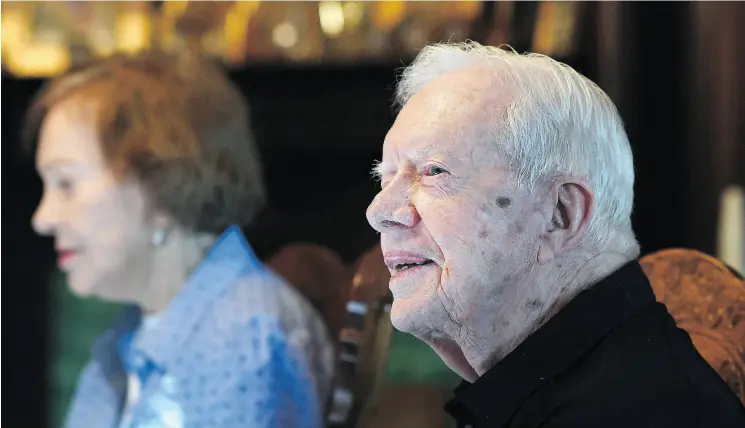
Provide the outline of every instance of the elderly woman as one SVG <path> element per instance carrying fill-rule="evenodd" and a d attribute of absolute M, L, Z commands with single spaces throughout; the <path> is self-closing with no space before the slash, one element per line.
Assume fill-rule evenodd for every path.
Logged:
<path fill-rule="evenodd" d="M 83 372 L 67 418 L 67 427 L 320 427 L 332 373 L 332 347 L 322 319 L 302 296 L 258 261 L 236 224 L 250 224 L 265 198 L 258 155 L 247 121 L 248 110 L 242 97 L 217 68 L 190 55 L 151 53 L 136 57 L 111 59 L 51 81 L 35 100 L 30 113 L 29 129 L 38 130 L 37 169 L 44 182 L 44 194 L 32 221 L 35 231 L 55 238 L 59 266 L 67 275 L 70 287 L 77 295 L 133 304 L 112 328 L 96 340 L 89 363 Z"/>

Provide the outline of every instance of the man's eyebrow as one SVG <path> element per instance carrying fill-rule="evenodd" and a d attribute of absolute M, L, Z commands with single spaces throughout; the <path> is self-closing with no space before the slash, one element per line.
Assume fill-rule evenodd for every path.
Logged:
<path fill-rule="evenodd" d="M 385 172 L 389 170 L 389 169 L 388 165 L 381 161 L 376 160 L 373 164 L 371 171 L 371 175 L 374 179 L 379 180 L 381 179 Z"/>
<path fill-rule="evenodd" d="M 429 146 L 418 150 L 408 159 L 414 163 L 419 163 L 422 159 L 434 154 L 441 154 L 450 158 L 456 159 L 452 151 L 448 149 L 444 149 L 433 146 Z M 379 161 L 375 160 L 371 171 L 371 175 L 378 180 L 388 173 L 395 172 L 395 168 L 391 164 L 384 161 Z"/>
<path fill-rule="evenodd" d="M 414 152 L 413 156 L 409 157 L 411 161 L 416 162 L 422 159 L 423 158 L 428 156 L 437 150 L 438 149 L 434 146 L 430 145 L 419 149 Z"/>
<path fill-rule="evenodd" d="M 415 154 L 411 157 L 411 161 L 415 163 L 421 162 L 423 158 L 430 157 L 444 157 L 452 159 L 457 159 L 457 157 L 452 150 L 435 146 L 429 146 L 415 152 Z"/>

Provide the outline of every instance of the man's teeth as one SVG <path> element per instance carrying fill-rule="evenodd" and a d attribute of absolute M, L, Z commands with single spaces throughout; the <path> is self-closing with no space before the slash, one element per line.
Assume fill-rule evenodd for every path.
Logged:
<path fill-rule="evenodd" d="M 404 271 L 415 266 L 419 266 L 424 265 L 430 263 L 429 259 L 426 261 L 414 263 L 410 263 L 400 264 L 396 265 L 396 270 L 400 271 Z"/>

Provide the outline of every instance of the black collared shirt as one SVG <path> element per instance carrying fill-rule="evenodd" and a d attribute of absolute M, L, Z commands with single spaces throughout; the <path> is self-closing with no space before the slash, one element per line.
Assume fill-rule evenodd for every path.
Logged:
<path fill-rule="evenodd" d="M 745 410 L 731 390 L 695 349 L 687 333 L 678 328 L 664 305 L 656 302 L 652 289 L 638 262 L 633 261 L 587 290 L 582 292 L 555 316 L 473 384 L 463 383 L 455 391 L 456 397 L 446 404 L 446 411 L 457 420 L 460 427 L 487 428 L 560 428 L 666 428 L 745 428 Z"/>

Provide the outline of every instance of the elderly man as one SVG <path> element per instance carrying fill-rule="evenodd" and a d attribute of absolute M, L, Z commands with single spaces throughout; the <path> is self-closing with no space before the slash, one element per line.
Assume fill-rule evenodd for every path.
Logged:
<path fill-rule="evenodd" d="M 380 233 L 385 262 L 391 273 L 390 288 L 395 298 L 391 316 L 394 326 L 428 343 L 448 365 L 465 380 L 445 409 L 464 427 L 745 427 L 745 411 L 732 392 L 696 351 L 686 333 L 677 328 L 663 304 L 656 303 L 653 292 L 636 259 L 640 250 L 631 227 L 634 173 L 632 154 L 620 117 L 606 93 L 569 67 L 540 54 L 521 55 L 497 48 L 468 43 L 428 45 L 403 73 L 397 87 L 397 100 L 402 109 L 384 142 L 382 162 L 376 167 L 383 187 L 366 212 L 370 223 Z"/>

